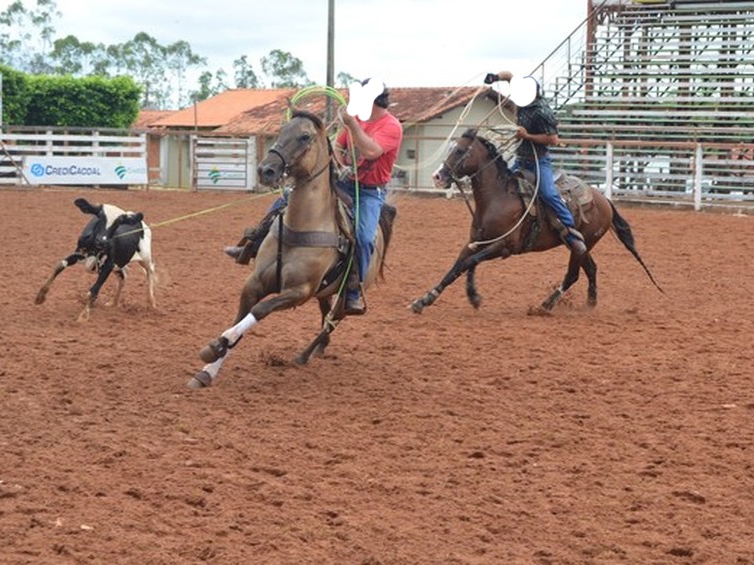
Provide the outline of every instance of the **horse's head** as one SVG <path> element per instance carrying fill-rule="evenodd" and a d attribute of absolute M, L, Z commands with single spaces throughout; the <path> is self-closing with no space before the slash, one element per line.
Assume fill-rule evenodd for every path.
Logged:
<path fill-rule="evenodd" d="M 278 186 L 286 176 L 290 175 L 298 179 L 314 178 L 329 165 L 329 149 L 327 137 L 322 120 L 314 114 L 295 109 L 290 120 L 281 127 L 280 135 L 258 167 L 258 175 L 261 183 L 268 186 Z"/>
<path fill-rule="evenodd" d="M 477 135 L 477 130 L 469 129 L 459 138 L 453 142 L 443 163 L 433 174 L 433 182 L 437 188 L 449 188 L 453 182 L 464 177 L 473 177 L 477 175 L 493 162 L 497 164 L 499 172 L 507 168 L 504 160 L 493 144 L 484 138 Z"/>

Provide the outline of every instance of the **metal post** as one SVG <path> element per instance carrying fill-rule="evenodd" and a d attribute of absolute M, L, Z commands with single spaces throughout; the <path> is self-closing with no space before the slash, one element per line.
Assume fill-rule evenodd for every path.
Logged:
<path fill-rule="evenodd" d="M 605 195 L 608 199 L 612 199 L 613 172 L 614 150 L 612 142 L 608 142 L 606 148 L 605 181 Z"/>
<path fill-rule="evenodd" d="M 328 23 L 327 46 L 327 56 L 326 85 L 332 88 L 334 85 L 334 0 L 328 0 Z M 333 117 L 332 100 L 328 95 L 326 98 L 326 122 L 330 123 Z"/>
<path fill-rule="evenodd" d="M 703 158 L 703 152 L 701 143 L 697 143 L 695 153 L 694 189 L 694 209 L 697 211 L 701 210 L 702 204 L 702 192 Z"/>

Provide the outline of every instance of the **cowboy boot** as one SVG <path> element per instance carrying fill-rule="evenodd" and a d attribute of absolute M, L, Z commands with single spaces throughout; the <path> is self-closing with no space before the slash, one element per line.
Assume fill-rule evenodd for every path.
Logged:
<path fill-rule="evenodd" d="M 587 251 L 583 236 L 577 229 L 567 227 L 548 206 L 546 212 L 546 216 L 551 226 L 558 234 L 561 240 L 570 250 L 578 256 L 584 255 Z"/>
<path fill-rule="evenodd" d="M 345 315 L 363 315 L 366 311 L 366 305 L 362 297 L 362 286 L 359 280 L 358 269 L 355 263 L 353 263 L 347 281 L 346 288 Z"/>
<path fill-rule="evenodd" d="M 278 209 L 267 213 L 258 226 L 251 227 L 246 229 L 242 238 L 236 246 L 230 246 L 225 248 L 225 253 L 235 259 L 236 263 L 245 265 L 249 264 L 251 259 L 256 257 L 258 251 L 263 241 L 267 235 L 274 220 L 281 211 Z"/>
<path fill-rule="evenodd" d="M 568 228 L 565 238 L 566 245 L 570 248 L 572 252 L 579 256 L 586 254 L 587 250 L 583 235 L 579 231 L 574 228 Z"/>

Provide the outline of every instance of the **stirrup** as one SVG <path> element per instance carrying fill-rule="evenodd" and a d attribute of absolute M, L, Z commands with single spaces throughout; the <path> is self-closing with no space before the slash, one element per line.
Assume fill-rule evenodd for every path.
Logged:
<path fill-rule="evenodd" d="M 256 240 L 248 240 L 241 250 L 236 258 L 236 263 L 246 265 L 250 263 L 251 259 L 256 257 L 258 250 L 264 238 L 260 238 Z"/>
<path fill-rule="evenodd" d="M 357 298 L 346 299 L 344 310 L 345 314 L 350 316 L 359 315 L 363 315 L 366 313 L 367 307 L 362 295 L 361 293 Z"/>

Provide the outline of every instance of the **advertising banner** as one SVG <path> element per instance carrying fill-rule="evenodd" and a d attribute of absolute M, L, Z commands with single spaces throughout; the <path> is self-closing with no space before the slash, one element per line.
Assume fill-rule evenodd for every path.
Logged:
<path fill-rule="evenodd" d="M 55 156 L 27 156 L 24 161 L 23 172 L 29 183 L 35 185 L 53 185 L 57 184 L 74 185 L 142 185 L 147 184 L 147 165 L 145 157 L 101 157 L 85 156 L 77 157 Z"/>

